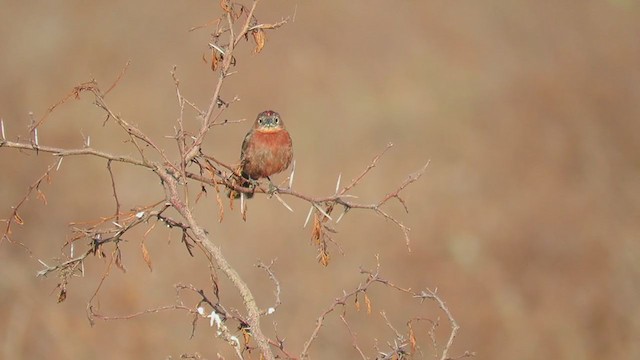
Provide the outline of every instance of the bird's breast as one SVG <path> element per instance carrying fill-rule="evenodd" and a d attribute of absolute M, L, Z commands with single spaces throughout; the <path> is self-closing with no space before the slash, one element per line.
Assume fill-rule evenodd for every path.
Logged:
<path fill-rule="evenodd" d="M 250 177 L 254 179 L 264 178 L 283 171 L 290 165 L 292 158 L 292 141 L 287 130 L 265 132 L 257 131 L 253 132 L 243 155 L 243 172 Z"/>

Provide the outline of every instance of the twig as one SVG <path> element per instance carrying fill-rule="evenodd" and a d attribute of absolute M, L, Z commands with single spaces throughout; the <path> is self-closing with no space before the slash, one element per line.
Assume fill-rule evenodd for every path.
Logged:
<path fill-rule="evenodd" d="M 115 210 L 116 221 L 119 222 L 120 208 L 120 203 L 117 194 L 116 185 L 111 166 L 111 164 L 113 160 L 108 160 L 107 163 L 107 167 L 110 177 L 112 187 L 113 195 L 116 205 L 116 212 Z"/>
<path fill-rule="evenodd" d="M 280 296 L 281 292 L 280 283 L 271 269 L 277 259 L 273 259 L 268 266 L 261 262 L 258 262 L 257 267 L 262 269 L 266 271 L 269 277 L 274 284 L 275 288 L 274 292 L 275 296 L 275 300 L 274 305 L 266 310 L 261 312 L 262 315 L 269 315 L 274 313 L 281 304 Z"/>
<path fill-rule="evenodd" d="M 352 346 L 357 350 L 360 355 L 362 359 L 367 360 L 369 360 L 368 359 L 360 348 L 357 342 L 357 338 L 355 333 L 352 330 L 344 316 L 345 315 L 340 315 L 340 318 L 345 325 L 352 338 Z"/>

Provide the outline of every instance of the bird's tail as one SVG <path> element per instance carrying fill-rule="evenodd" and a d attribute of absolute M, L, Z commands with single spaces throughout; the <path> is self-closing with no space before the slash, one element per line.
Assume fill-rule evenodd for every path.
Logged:
<path fill-rule="evenodd" d="M 234 176 L 233 183 L 236 186 L 240 186 L 246 188 L 252 188 L 253 186 L 249 180 L 249 176 L 242 171 L 240 176 Z M 232 199 L 240 198 L 241 193 L 232 188 L 229 188 L 227 194 L 227 196 Z M 249 199 L 254 196 L 254 192 L 244 193 L 245 198 Z"/>

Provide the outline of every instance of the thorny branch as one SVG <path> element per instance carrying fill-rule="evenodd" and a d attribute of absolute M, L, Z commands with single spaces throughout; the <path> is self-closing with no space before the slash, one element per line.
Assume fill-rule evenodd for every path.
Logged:
<path fill-rule="evenodd" d="M 374 284 L 381 284 L 417 299 L 422 303 L 426 300 L 434 301 L 442 312 L 446 315 L 451 327 L 448 339 L 437 358 L 441 360 L 452 359 L 449 355 L 453 342 L 459 330 L 459 326 L 445 302 L 437 295 L 437 291 L 427 289 L 419 292 L 414 291 L 409 288 L 403 288 L 383 278 L 380 274 L 380 266 L 378 262 L 375 271 L 361 269 L 360 273 L 367 276 L 366 280 L 358 285 L 352 290 L 344 293 L 342 297 L 336 298 L 328 308 L 322 312 L 316 321 L 316 326 L 306 342 L 300 355 L 300 359 L 309 358 L 308 354 L 311 346 L 317 338 L 320 330 L 324 324 L 326 317 L 331 313 L 340 309 L 345 310 L 348 301 L 353 299 L 357 310 L 361 309 L 359 295 L 363 296 L 367 309 L 367 313 L 371 313 L 371 301 L 366 293 Z M 380 313 L 389 328 L 393 331 L 396 336 L 393 344 L 388 344 L 392 350 L 389 354 L 379 351 L 376 359 L 404 359 L 408 354 L 416 351 L 416 343 L 415 336 L 409 322 L 409 334 L 405 336 L 391 324 L 384 311 Z M 352 345 L 363 359 L 367 358 L 357 342 L 357 337 L 343 314 L 339 317 L 345 325 L 352 339 Z M 470 357 L 476 354 L 467 350 L 461 357 Z M 436 341 L 430 332 L 430 336 L 435 346 Z M 437 346 L 433 348 L 437 352 Z"/>
<path fill-rule="evenodd" d="M 380 159 L 393 145 L 389 145 L 368 164 L 366 168 L 348 184 L 341 187 L 339 176 L 334 193 L 326 196 L 311 196 L 292 189 L 293 170 L 287 186 L 279 186 L 273 189 L 260 182 L 255 188 L 243 188 L 237 180 L 237 166 L 220 161 L 212 155 L 203 153 L 201 145 L 214 126 L 228 124 L 236 121 L 219 121 L 224 110 L 239 99 L 224 101 L 221 95 L 224 81 L 233 74 L 232 68 L 238 64 L 234 51 L 242 40 L 254 39 L 256 53 L 261 51 L 265 44 L 267 30 L 277 29 L 287 23 L 289 18 L 270 24 L 260 23 L 255 14 L 259 0 L 254 0 L 249 7 L 229 0 L 221 0 L 222 15 L 204 26 L 215 26 L 209 45 L 211 52 L 211 68 L 217 75 L 210 102 L 202 108 L 182 95 L 175 67 L 171 71 L 180 110 L 175 136 L 180 156 L 172 160 L 157 143 L 136 125 L 114 111 L 106 101 L 106 97 L 122 80 L 130 63 L 126 64 L 114 82 L 103 92 L 95 80 L 82 83 L 46 111 L 39 121 L 31 120 L 29 131 L 31 137 L 30 141 L 11 141 L 7 139 L 3 121 L 0 119 L 0 147 L 51 154 L 57 158 L 39 179 L 31 185 L 23 199 L 14 207 L 10 218 L 4 220 L 6 224 L 0 243 L 6 239 L 11 242 L 12 225 L 25 223 L 18 212 L 34 191 L 40 200 L 46 203 L 46 198 L 40 188 L 42 181 L 50 182 L 52 170 L 58 170 L 64 157 L 85 155 L 106 161 L 116 208 L 113 215 L 90 224 L 72 224 L 73 237 L 62 246 L 69 246 L 71 252 L 55 265 L 48 265 L 40 259 L 44 268 L 36 274 L 43 277 L 56 272 L 59 278 L 59 301 L 65 301 L 69 277 L 84 273 L 84 263 L 90 255 L 105 257 L 104 249 L 107 244 L 113 246 L 108 264 L 99 283 L 87 305 L 88 318 L 92 324 L 94 318 L 105 320 L 124 319 L 170 310 L 186 310 L 194 315 L 194 329 L 198 318 L 207 317 L 217 325 L 221 337 L 234 348 L 238 358 L 244 359 L 243 351 L 252 352 L 247 335 L 243 349 L 238 339 L 229 333 L 223 320 L 234 318 L 256 343 L 262 359 L 275 359 L 271 347 L 276 347 L 285 357 L 294 358 L 284 346 L 284 340 L 267 338 L 260 327 L 260 318 L 273 313 L 281 304 L 281 288 L 270 264 L 258 263 L 258 268 L 264 269 L 275 287 L 275 301 L 272 307 L 260 311 L 249 287 L 227 260 L 208 234 L 194 218 L 190 198 L 189 185 L 195 183 L 202 190 L 196 199 L 210 186 L 215 190 L 222 222 L 223 208 L 219 187 L 225 187 L 243 193 L 253 192 L 274 195 L 284 206 L 293 211 L 280 195 L 285 195 L 303 200 L 310 204 L 309 216 L 314 215 L 312 238 L 318 247 L 320 260 L 325 266 L 330 262 L 326 242 L 334 242 L 329 235 L 336 232 L 334 226 L 352 209 L 370 210 L 390 221 L 401 229 L 409 249 L 409 228 L 382 208 L 392 199 L 397 199 L 407 212 L 407 206 L 400 193 L 425 173 L 428 163 L 374 203 L 360 203 L 350 192 L 377 166 Z M 125 272 L 118 244 L 129 231 L 143 224 L 150 224 L 143 238 L 153 230 L 158 222 L 182 232 L 182 240 L 191 255 L 194 244 L 203 251 L 211 263 L 211 267 L 221 271 L 240 293 L 245 306 L 246 316 L 236 311 L 228 312 L 219 302 L 217 280 L 213 279 L 215 302 L 192 286 L 175 286 L 178 290 L 187 288 L 199 294 L 200 298 L 196 307 L 188 307 L 181 300 L 175 304 L 141 311 L 130 315 L 110 317 L 98 314 L 93 307 L 93 302 L 114 264 Z M 106 113 L 105 124 L 110 120 L 122 129 L 137 152 L 135 157 L 108 153 L 90 147 L 89 139 L 85 139 L 83 148 L 63 148 L 38 144 L 38 131 L 54 110 L 71 99 L 79 99 L 81 94 L 86 92 L 93 94 L 94 104 Z M 126 211 L 121 210 L 112 163 L 120 163 L 152 170 L 160 180 L 164 195 L 156 203 Z M 339 298 L 320 316 L 310 337 L 304 346 L 300 358 L 307 358 L 310 346 L 317 337 L 325 317 L 352 298 L 363 295 L 370 313 L 370 301 L 365 291 L 373 284 L 380 283 L 407 293 L 412 291 L 398 287 L 379 277 L 377 269 L 375 273 L 362 271 L 368 279 L 352 291 Z M 442 300 L 433 292 L 428 291 L 413 295 L 423 300 L 434 300 L 447 315 L 452 325 L 451 337 L 443 349 L 441 360 L 445 359 L 458 329 L 458 325 Z M 199 122 L 196 132 L 190 133 L 184 119 L 185 106 L 197 112 Z M 353 340 L 353 345 L 363 358 L 367 358 L 357 343 L 355 335 L 345 317 L 340 315 Z M 81 240 L 87 240 L 86 249 L 78 255 L 74 254 L 75 244 Z M 141 244 L 144 259 L 151 270 L 151 262 L 143 240 Z M 332 214 L 336 207 L 342 207 L 343 213 L 334 221 Z M 171 207 L 180 217 L 174 218 L 164 213 Z M 208 304 L 212 309 L 210 316 L 204 313 L 202 304 Z M 147 152 L 149 148 L 161 161 L 155 161 Z M 242 214 L 247 215 L 243 205 Z"/>

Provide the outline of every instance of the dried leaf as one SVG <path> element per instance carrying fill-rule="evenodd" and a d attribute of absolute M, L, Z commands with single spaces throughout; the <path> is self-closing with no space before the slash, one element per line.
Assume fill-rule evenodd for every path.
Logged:
<path fill-rule="evenodd" d="M 216 200 L 218 207 L 219 210 L 218 215 L 219 215 L 218 218 L 219 223 L 223 223 L 222 222 L 224 218 L 224 209 L 222 199 L 219 192 L 216 192 Z"/>
<path fill-rule="evenodd" d="M 410 321 L 408 325 L 409 327 L 409 340 L 411 347 L 412 352 L 415 353 L 416 349 L 416 345 L 417 343 Z"/>
<path fill-rule="evenodd" d="M 356 311 L 360 312 L 360 305 L 357 294 L 355 297 L 355 305 Z"/>
<path fill-rule="evenodd" d="M 315 243 L 319 245 L 320 244 L 320 240 L 322 236 L 322 228 L 320 219 L 317 212 L 314 213 L 314 218 L 312 232 L 312 239 Z"/>
<path fill-rule="evenodd" d="M 120 249 L 119 248 L 115 248 L 113 256 L 116 258 L 114 258 L 116 266 L 124 273 L 126 273 L 127 270 L 126 269 L 122 262 L 122 258 Z"/>
<path fill-rule="evenodd" d="M 219 61 L 218 54 L 212 48 L 211 70 L 215 72 L 218 67 Z"/>
<path fill-rule="evenodd" d="M 329 265 L 330 256 L 329 255 L 325 250 L 321 250 L 321 252 L 320 263 L 325 267 Z"/>
<path fill-rule="evenodd" d="M 24 222 L 22 218 L 21 218 L 17 212 L 14 214 L 14 218 L 17 224 L 22 225 L 24 224 Z"/>
<path fill-rule="evenodd" d="M 371 302 L 365 291 L 364 295 L 365 303 L 367 307 L 367 314 L 370 315 L 371 313 Z"/>
<path fill-rule="evenodd" d="M 201 190 L 196 197 L 195 202 L 197 204 L 202 196 L 207 194 L 206 188 L 203 184 L 201 187 Z"/>
<path fill-rule="evenodd" d="M 150 271 L 152 271 L 152 265 L 149 253 L 144 243 L 145 242 L 141 242 L 141 247 L 143 258 Z"/>
<path fill-rule="evenodd" d="M 243 208 L 241 209 L 242 215 L 242 219 L 245 223 L 246 222 L 247 216 L 247 208 L 246 203 L 242 206 Z"/>
<path fill-rule="evenodd" d="M 256 29 L 252 31 L 252 35 L 256 46 L 254 49 L 254 53 L 260 53 L 261 51 L 264 47 L 266 39 L 266 36 L 264 30 L 260 29 Z"/>
<path fill-rule="evenodd" d="M 250 341 L 250 335 L 249 331 L 245 328 L 243 328 L 242 331 L 242 333 L 244 341 L 245 344 L 248 345 Z"/>
<path fill-rule="evenodd" d="M 143 238 L 146 238 L 150 232 L 154 229 L 157 223 L 153 223 L 145 233 L 144 232 Z"/>
<path fill-rule="evenodd" d="M 46 197 L 43 192 L 38 189 L 37 188 L 37 193 L 36 197 L 39 201 L 40 199 L 46 206 L 48 203 Z"/>
<path fill-rule="evenodd" d="M 60 303 L 66 300 L 67 294 L 66 289 L 62 286 L 60 286 L 60 292 L 58 297 L 57 302 Z"/>
<path fill-rule="evenodd" d="M 220 3 L 220 5 L 223 11 L 227 13 L 231 13 L 232 9 L 231 4 L 230 6 L 229 0 L 221 0 Z"/>

